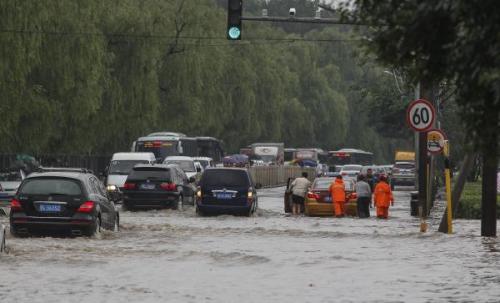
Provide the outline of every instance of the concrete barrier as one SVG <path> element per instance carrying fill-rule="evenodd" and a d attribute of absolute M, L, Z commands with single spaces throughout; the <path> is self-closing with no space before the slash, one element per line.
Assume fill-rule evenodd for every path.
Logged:
<path fill-rule="evenodd" d="M 315 168 L 303 168 L 296 166 L 254 166 L 249 168 L 252 177 L 255 184 L 260 183 L 264 187 L 275 187 L 282 186 L 286 185 L 288 178 L 293 178 L 300 177 L 303 172 L 307 172 L 309 180 L 313 181 L 316 176 L 316 172 Z"/>

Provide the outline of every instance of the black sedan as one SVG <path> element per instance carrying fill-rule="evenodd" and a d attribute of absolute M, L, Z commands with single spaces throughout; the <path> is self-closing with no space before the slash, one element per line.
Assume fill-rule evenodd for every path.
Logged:
<path fill-rule="evenodd" d="M 11 201 L 10 221 L 11 233 L 15 236 L 21 236 L 36 233 L 59 232 L 68 232 L 73 236 L 81 235 L 92 236 L 100 233 L 102 228 L 112 230 L 119 230 L 119 214 L 113 202 L 108 199 L 105 187 L 96 176 L 84 169 L 51 169 L 50 172 L 33 173 L 23 180 L 17 193 Z"/>
<path fill-rule="evenodd" d="M 157 208 L 168 207 L 176 209 L 185 202 L 193 203 L 195 193 L 195 189 L 193 184 L 195 181 L 194 177 L 188 178 L 178 165 L 172 164 L 166 164 L 152 165 L 136 165 L 128 176 L 123 188 L 123 203 L 124 207 L 130 210 L 141 208 Z"/>

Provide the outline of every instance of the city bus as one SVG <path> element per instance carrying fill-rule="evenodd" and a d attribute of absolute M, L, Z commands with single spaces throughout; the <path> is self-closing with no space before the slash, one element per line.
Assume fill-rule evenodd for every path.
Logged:
<path fill-rule="evenodd" d="M 224 156 L 223 143 L 222 141 L 216 138 L 212 137 L 196 137 L 196 139 L 198 150 L 198 157 L 209 157 L 213 159 L 215 163 L 221 163 Z"/>
<path fill-rule="evenodd" d="M 171 156 L 178 156 L 183 155 L 183 148 L 180 136 L 146 136 L 138 138 L 133 144 L 132 147 L 132 152 L 152 152 L 155 156 L 158 162 L 162 162 L 166 157 Z"/>
<path fill-rule="evenodd" d="M 348 148 L 344 148 L 336 151 L 329 151 L 327 159 L 328 159 L 328 163 L 327 163 L 330 167 L 338 165 L 356 164 L 363 165 L 373 165 L 373 153 L 357 149 Z"/>

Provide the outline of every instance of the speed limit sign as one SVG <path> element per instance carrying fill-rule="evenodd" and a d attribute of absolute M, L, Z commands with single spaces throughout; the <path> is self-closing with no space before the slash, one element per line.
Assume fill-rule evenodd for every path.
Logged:
<path fill-rule="evenodd" d="M 423 132 L 429 130 L 433 125 L 435 117 L 435 110 L 433 106 L 429 101 L 423 99 L 419 99 L 410 103 L 410 104 L 407 110 L 407 121 L 409 125 L 413 129 L 418 132 Z"/>

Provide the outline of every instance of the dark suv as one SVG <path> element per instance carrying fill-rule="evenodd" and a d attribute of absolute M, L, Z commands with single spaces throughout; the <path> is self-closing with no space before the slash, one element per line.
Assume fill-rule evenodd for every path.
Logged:
<path fill-rule="evenodd" d="M 128 209 L 162 207 L 169 207 L 176 209 L 182 204 L 188 201 L 194 201 L 195 188 L 192 184 L 196 181 L 194 178 L 187 178 L 186 174 L 180 169 L 178 165 L 171 164 L 167 165 L 137 165 L 133 168 L 124 185 L 123 194 L 123 205 Z"/>
<path fill-rule="evenodd" d="M 51 231 L 62 231 L 69 232 L 73 235 L 85 235 L 89 236 L 99 233 L 102 228 L 118 230 L 119 222 L 119 214 L 113 202 L 108 199 L 106 189 L 96 176 L 84 169 L 75 169 L 61 168 L 43 172 L 33 173 L 23 180 L 15 196 L 11 201 L 10 219 L 11 233 L 15 236 L 26 235 L 30 233 L 45 233 Z"/>
<path fill-rule="evenodd" d="M 250 215 L 257 210 L 258 204 L 256 188 L 260 188 L 260 185 L 255 186 L 248 170 L 240 168 L 209 168 L 203 172 L 196 195 L 196 210 L 198 214 L 202 215 L 206 214 L 231 213 Z"/>

